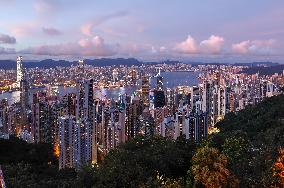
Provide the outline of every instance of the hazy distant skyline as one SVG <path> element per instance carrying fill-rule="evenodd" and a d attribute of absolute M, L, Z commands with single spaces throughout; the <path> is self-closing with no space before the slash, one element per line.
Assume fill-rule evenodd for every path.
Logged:
<path fill-rule="evenodd" d="M 0 59 L 14 58 L 15 55 L 23 55 L 31 59 L 35 58 L 42 59 L 48 57 L 54 57 L 58 59 L 68 58 L 72 59 L 90 57 L 88 58 L 109 57 L 133 57 L 145 60 L 179 59 L 188 60 L 221 61 L 235 61 L 266 60 L 283 62 L 284 56 L 284 0 L 278 0 L 233 0 L 204 0 L 200 1 L 192 0 L 181 0 L 177 1 L 163 0 L 109 0 L 105 1 L 97 0 L 83 0 L 79 1 L 71 0 L 0 0 Z"/>

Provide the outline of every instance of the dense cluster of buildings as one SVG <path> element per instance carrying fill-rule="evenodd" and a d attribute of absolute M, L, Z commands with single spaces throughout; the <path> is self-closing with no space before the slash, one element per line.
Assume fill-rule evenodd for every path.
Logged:
<path fill-rule="evenodd" d="M 90 77 L 89 69 L 96 70 L 86 65 L 81 61 L 71 69 L 81 70 L 82 74 L 76 76 L 75 80 L 73 76 L 71 82 L 75 82 L 76 90 L 61 97 L 52 92 L 42 91 L 32 93 L 32 101 L 28 100 L 30 86 L 27 73 L 23 70 L 21 56 L 17 60 L 17 76 L 16 83 L 21 92 L 19 104 L 9 105 L 6 99 L 0 101 L 0 128 L 2 132 L 2 137 L 13 134 L 31 143 L 51 143 L 54 147 L 55 154 L 59 157 L 59 168 L 71 167 L 76 168 L 85 163 L 90 163 L 94 164 L 104 156 L 108 151 L 122 143 L 139 135 L 143 135 L 147 139 L 155 135 L 176 139 L 181 136 L 190 141 L 199 142 L 206 137 L 217 122 L 224 118 L 225 114 L 242 110 L 247 105 L 253 105 L 264 99 L 280 93 L 280 87 L 283 82 L 283 75 L 264 76 L 239 74 L 241 68 L 236 66 L 216 65 L 201 66 L 197 68 L 203 71 L 200 76 L 200 84 L 193 86 L 181 86 L 174 88 L 166 88 L 159 69 L 164 71 L 177 65 L 162 65 L 148 68 L 144 65 L 143 69 L 135 67 L 130 68 L 120 67 L 107 68 L 110 72 L 110 78 L 112 85 L 136 84 L 141 81 L 139 89 L 132 94 L 121 95 L 116 99 L 96 98 L 93 89 L 99 85 L 96 79 Z M 151 87 L 149 79 L 153 70 L 155 70 L 155 87 Z M 118 70 L 125 69 L 124 73 Z"/>

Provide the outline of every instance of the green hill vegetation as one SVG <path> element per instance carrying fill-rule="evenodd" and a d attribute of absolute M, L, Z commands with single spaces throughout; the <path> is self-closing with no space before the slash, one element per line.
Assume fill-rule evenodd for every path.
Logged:
<path fill-rule="evenodd" d="M 265 100 L 255 106 L 249 106 L 244 110 L 226 115 L 224 120 L 215 125 L 221 131 L 212 135 L 202 143 L 198 144 L 186 141 L 182 136 L 175 141 L 167 138 L 155 137 L 148 139 L 138 137 L 109 152 L 103 161 L 96 166 L 83 165 L 77 172 L 72 169 L 66 169 L 62 171 L 57 170 L 57 162 L 52 153 L 51 147 L 47 145 L 39 145 L 27 144 L 16 139 L 8 141 L 0 140 L 0 161 L 4 174 L 7 187 L 142 187 L 201 187 L 215 188 L 224 187 L 284 187 L 284 95 L 279 95 Z"/>

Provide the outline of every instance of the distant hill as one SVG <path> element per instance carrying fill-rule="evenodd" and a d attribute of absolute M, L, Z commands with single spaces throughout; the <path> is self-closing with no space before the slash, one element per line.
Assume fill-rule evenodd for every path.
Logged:
<path fill-rule="evenodd" d="M 129 58 L 127 59 L 123 58 L 111 59 L 107 58 L 104 58 L 100 59 L 93 59 L 95 60 L 87 59 L 83 60 L 86 64 L 100 67 L 103 66 L 112 66 L 121 65 L 130 66 L 135 65 L 139 66 L 143 64 L 143 62 L 136 60 L 138 59 L 133 58 Z M 77 61 L 54 60 L 50 59 L 46 59 L 44 60 L 35 62 L 27 61 L 23 61 L 23 66 L 27 68 L 33 68 L 37 67 L 42 68 L 53 68 L 57 66 L 66 67 L 77 64 Z M 0 60 L 0 69 L 16 69 L 16 61 L 8 60 Z M 158 62 L 149 62 L 149 64 L 156 63 Z"/>
<path fill-rule="evenodd" d="M 254 62 L 250 63 L 235 63 L 232 65 L 238 66 L 242 66 L 257 67 L 261 67 L 268 66 L 266 67 L 275 66 L 280 65 L 277 63 L 269 62 Z"/>
<path fill-rule="evenodd" d="M 140 66 L 143 64 L 155 64 L 160 63 L 171 64 L 182 63 L 178 61 L 167 60 L 162 62 L 143 62 L 138 60 L 134 58 L 118 58 L 114 59 L 106 58 L 102 58 L 100 59 L 92 59 L 94 60 L 88 59 L 84 59 L 84 63 L 88 65 L 91 65 L 99 67 L 106 66 L 117 66 L 122 65 L 127 66 L 131 66 L 135 65 L 136 66 Z M 77 61 L 54 60 L 51 59 L 44 59 L 46 60 L 38 61 L 32 61 L 34 62 L 28 61 L 23 61 L 23 66 L 26 68 L 36 68 L 34 67 L 43 68 L 53 68 L 59 66 L 63 67 L 67 67 L 73 65 L 77 65 Z M 16 61 L 8 60 L 0 60 L 0 69 L 16 69 Z"/>
<path fill-rule="evenodd" d="M 261 75 L 272 75 L 276 73 L 280 74 L 281 73 L 282 73 L 284 69 L 284 65 L 279 65 L 279 64 L 277 65 L 265 67 L 263 66 L 257 66 L 248 68 L 243 70 L 241 73 L 250 74 L 254 74 L 259 73 Z"/>
<path fill-rule="evenodd" d="M 86 59 L 84 60 L 85 64 L 101 67 L 104 66 L 123 65 L 128 66 L 136 65 L 138 66 L 142 65 L 143 62 L 141 62 L 134 58 L 127 58 L 129 59 L 122 58 L 112 59 L 106 58 L 102 58 L 100 59 L 93 59 L 95 60 Z"/>

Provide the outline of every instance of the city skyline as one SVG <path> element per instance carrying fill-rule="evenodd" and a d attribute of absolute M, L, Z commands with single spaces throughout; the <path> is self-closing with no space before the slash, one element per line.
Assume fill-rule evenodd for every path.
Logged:
<path fill-rule="evenodd" d="M 2 19 L 0 26 L 0 59 L 14 59 L 18 55 L 23 55 L 27 59 L 43 59 L 47 58 L 60 59 L 94 58 L 107 57 L 111 58 L 120 57 L 133 57 L 143 60 L 155 60 L 174 59 L 188 61 L 225 62 L 223 61 L 246 62 L 257 60 L 284 63 L 283 37 L 284 29 L 283 21 L 284 3 L 279 0 L 271 2 L 267 1 L 233 1 L 228 2 L 223 0 L 198 2 L 192 1 L 179 1 L 179 3 L 167 1 L 117 1 L 106 2 L 94 1 L 53 1 L 41 0 L 20 2 L 16 0 L 11 1 L 1 0 L 0 15 Z"/>

